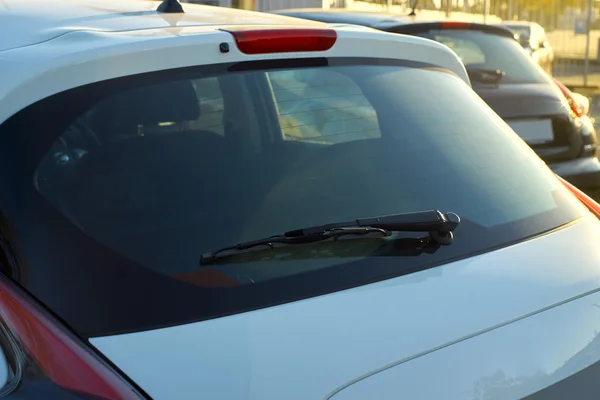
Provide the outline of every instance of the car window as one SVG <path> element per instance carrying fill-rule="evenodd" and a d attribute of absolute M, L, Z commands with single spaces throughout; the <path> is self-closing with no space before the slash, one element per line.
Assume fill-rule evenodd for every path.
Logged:
<path fill-rule="evenodd" d="M 102 131 L 107 132 L 101 140 L 105 143 L 129 139 L 140 136 L 149 136 L 166 134 L 192 130 L 209 130 L 220 135 L 224 135 L 223 117 L 224 107 L 222 94 L 219 85 L 219 81 L 215 78 L 189 80 L 189 95 L 193 96 L 194 104 L 190 103 L 189 108 L 195 111 L 189 118 L 156 121 L 148 115 L 150 107 L 139 99 L 138 92 L 134 90 L 126 91 L 120 96 L 105 99 L 92 108 L 86 111 L 78 122 L 89 128 L 90 132 Z M 176 86 L 172 88 L 156 87 L 150 94 L 167 90 L 171 90 L 174 93 L 165 92 L 165 97 L 161 99 L 156 99 L 152 105 L 157 108 L 160 103 L 176 102 L 175 96 L 182 95 Z M 89 146 L 90 142 L 85 140 L 85 135 L 75 133 L 76 130 L 71 127 L 68 136 L 63 138 L 70 141 L 78 140 L 79 144 L 85 143 Z M 87 152 L 86 148 L 80 146 L 77 150 Z M 99 138 L 95 137 L 92 142 L 98 142 Z M 108 114 L 114 118 L 107 118 Z"/>
<path fill-rule="evenodd" d="M 281 128 L 285 140 L 305 141 L 315 141 L 321 143 L 334 143 L 357 139 L 375 138 L 381 136 L 379 129 L 376 112 L 360 88 L 352 79 L 347 76 L 336 72 L 316 69 L 303 69 L 294 71 L 276 71 L 268 72 L 268 76 L 271 83 Z"/>
<path fill-rule="evenodd" d="M 123 77 L 71 89 L 39 101 L 0 125 L 0 164 L 12 174 L 0 182 L 4 217 L 15 227 L 2 231 L 20 257 L 20 282 L 83 336 L 127 332 L 208 319 L 324 294 L 410 273 L 526 240 L 579 218 L 583 210 L 532 150 L 456 75 L 438 67 L 399 60 L 348 58 L 333 58 L 203 66 Z M 431 249 L 425 233 L 405 232 L 389 237 L 362 237 L 281 247 L 259 247 L 208 265 L 200 264 L 201 256 L 221 248 L 309 226 L 376 216 L 433 209 L 457 213 L 461 220 L 453 245 Z"/>
<path fill-rule="evenodd" d="M 486 62 L 485 55 L 483 51 L 475 41 L 470 40 L 466 40 L 462 38 L 450 37 L 442 35 L 435 35 L 435 39 L 449 47 L 455 51 L 465 65 L 480 64 L 485 64 Z"/>
<path fill-rule="evenodd" d="M 192 81 L 197 97 L 200 111 L 199 116 L 196 120 L 190 122 L 186 129 L 211 130 L 221 135 L 224 135 L 223 116 L 224 107 L 223 98 L 219 85 L 218 79 L 214 78 L 208 78 L 206 79 L 198 79 Z"/>
<path fill-rule="evenodd" d="M 531 34 L 530 29 L 530 28 L 526 26 L 514 25 L 507 25 L 509 26 L 505 26 L 522 37 L 527 37 L 528 39 Z"/>
<path fill-rule="evenodd" d="M 547 82 L 547 78 L 524 51 L 517 41 L 507 37 L 473 30 L 442 30 L 423 33 L 418 35 L 438 41 L 448 45 L 452 49 L 462 58 L 467 69 L 481 69 L 490 71 L 501 70 L 504 74 L 501 79 L 500 83 L 540 83 Z M 472 75 L 473 84 L 479 83 L 476 77 Z"/>

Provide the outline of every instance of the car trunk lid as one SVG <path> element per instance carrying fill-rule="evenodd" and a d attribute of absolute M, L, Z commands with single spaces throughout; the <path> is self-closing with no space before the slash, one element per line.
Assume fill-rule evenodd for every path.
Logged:
<path fill-rule="evenodd" d="M 600 248 L 594 245 L 600 232 L 600 222 L 590 216 L 575 224 L 538 238 L 502 249 L 405 276 L 310 299 L 207 321 L 141 332 L 90 338 L 92 344 L 155 399 L 235 398 L 254 399 L 284 398 L 292 400 L 326 398 L 359 377 L 474 336 L 598 289 L 600 285 Z"/>
<path fill-rule="evenodd" d="M 509 84 L 491 85 L 474 82 L 473 87 L 483 100 L 519 134 L 545 162 L 555 162 L 577 158 L 581 152 L 583 144 L 578 128 L 576 119 L 570 114 L 568 105 L 559 92 L 551 83 Z"/>

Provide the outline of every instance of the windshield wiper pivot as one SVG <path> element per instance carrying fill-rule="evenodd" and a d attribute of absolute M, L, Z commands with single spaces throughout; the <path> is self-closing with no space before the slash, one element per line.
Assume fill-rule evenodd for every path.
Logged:
<path fill-rule="evenodd" d="M 322 233 L 335 228 L 360 227 L 368 227 L 377 228 L 392 232 L 437 232 L 435 240 L 440 237 L 451 236 L 452 231 L 457 227 L 460 222 L 460 218 L 455 213 L 449 213 L 445 214 L 438 210 L 416 212 L 395 214 L 377 217 L 365 218 L 349 221 L 315 226 L 297 230 L 289 231 L 284 234 L 287 237 L 298 237 L 312 235 Z M 452 239 L 447 240 L 441 239 L 444 243 L 439 244 L 446 245 L 451 243 Z"/>

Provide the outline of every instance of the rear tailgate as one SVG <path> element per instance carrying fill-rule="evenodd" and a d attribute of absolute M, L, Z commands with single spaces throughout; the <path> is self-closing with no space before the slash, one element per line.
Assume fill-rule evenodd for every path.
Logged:
<path fill-rule="evenodd" d="M 565 103 L 551 84 L 535 83 L 533 84 L 502 84 L 496 87 L 488 85 L 487 86 L 474 84 L 474 89 L 486 103 L 508 123 L 536 152 L 543 159 L 547 162 L 554 162 L 572 159 L 578 157 L 581 152 L 583 144 L 576 120 L 571 116 Z"/>
<path fill-rule="evenodd" d="M 600 222 L 590 216 L 571 226 L 517 245 L 409 275 L 310 299 L 212 320 L 141 332 L 90 338 L 91 343 L 155 399 L 278 399 L 297 400 L 330 398 L 339 399 L 478 399 L 476 382 L 486 380 L 498 370 L 493 367 L 518 367 L 526 377 L 539 371 L 550 373 L 586 346 L 599 326 L 587 302 L 586 324 L 580 326 L 581 318 L 565 319 L 574 324 L 559 324 L 556 319 L 565 313 L 552 314 L 547 324 L 537 323 L 534 317 L 538 312 L 597 291 L 600 283 L 600 248 L 593 244 L 600 231 Z M 525 387 L 514 388 L 518 394 L 531 394 L 557 378 L 553 376 Z M 596 353 L 569 370 L 571 374 L 600 359 Z M 542 341 L 539 332 L 542 326 L 561 327 L 560 334 L 549 332 Z M 525 323 L 523 328 L 502 328 Z M 373 376 L 356 386 L 351 383 Z M 562 334 L 563 342 L 556 340 Z"/>
<path fill-rule="evenodd" d="M 413 399 L 433 399 L 456 400 L 491 399 L 557 400 L 575 398 L 579 400 L 597 400 L 600 395 L 600 387 L 597 376 L 600 371 L 600 344 L 598 310 L 600 293 L 596 292 L 488 331 L 475 337 L 452 344 L 439 350 L 416 357 L 356 379 L 331 397 L 331 400 L 351 400 L 374 399 L 380 400 Z"/>

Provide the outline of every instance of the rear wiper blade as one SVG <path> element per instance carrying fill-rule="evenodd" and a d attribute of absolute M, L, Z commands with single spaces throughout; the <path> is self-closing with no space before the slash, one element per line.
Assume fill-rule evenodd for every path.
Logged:
<path fill-rule="evenodd" d="M 490 83 L 497 84 L 506 74 L 502 71 L 498 69 L 490 69 L 472 68 L 466 67 L 467 72 L 470 78 L 475 81 L 485 83 Z"/>
<path fill-rule="evenodd" d="M 395 214 L 320 225 L 289 231 L 282 234 L 225 247 L 215 251 L 203 254 L 200 260 L 200 265 L 206 265 L 211 264 L 219 258 L 234 255 L 257 246 L 265 246 L 271 248 L 276 244 L 292 245 L 317 242 L 349 235 L 357 235 L 361 236 L 373 233 L 378 233 L 384 236 L 389 236 L 394 232 L 427 232 L 433 241 L 440 245 L 450 245 L 454 239 L 453 232 L 460 223 L 460 217 L 454 213 L 443 213 L 438 210 L 430 210 L 418 212 Z"/>

